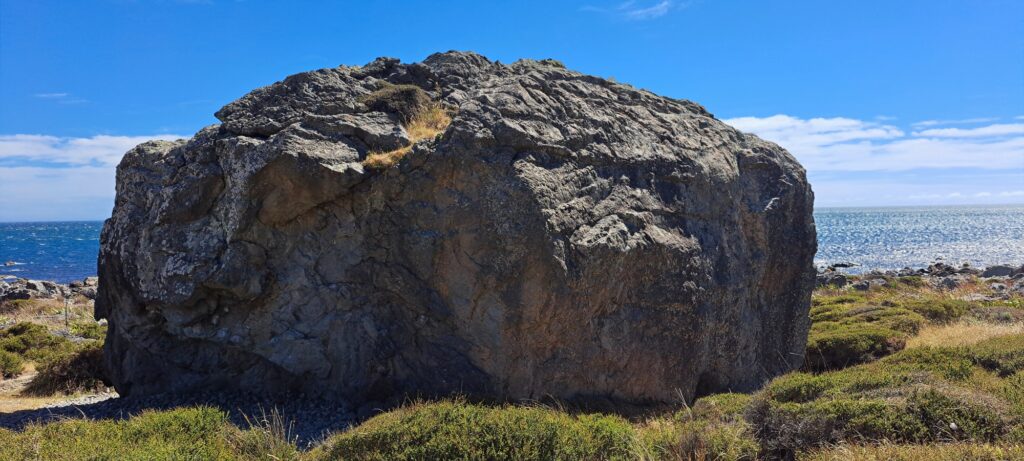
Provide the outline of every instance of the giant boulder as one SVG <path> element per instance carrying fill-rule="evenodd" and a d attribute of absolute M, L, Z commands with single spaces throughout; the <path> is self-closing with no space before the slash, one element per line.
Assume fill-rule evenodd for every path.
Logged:
<path fill-rule="evenodd" d="M 568 70 L 556 62 L 522 60 L 506 66 L 472 53 L 448 52 L 411 65 L 382 57 L 363 67 L 342 67 L 298 74 L 250 93 L 216 113 L 222 123 L 203 129 L 190 140 L 148 142 L 128 152 L 117 169 L 117 203 L 102 232 L 97 316 L 110 320 L 105 353 L 113 382 L 123 395 L 213 389 L 268 393 L 300 393 L 361 403 L 391 401 L 402 396 L 463 394 L 498 399 L 591 399 L 632 404 L 659 404 L 710 392 L 752 390 L 771 377 L 801 366 L 806 337 L 816 243 L 811 191 L 802 168 L 783 148 L 725 125 L 699 105 Z M 381 170 L 364 167 L 366 155 L 410 142 L 402 114 L 369 110 L 364 98 L 388 84 L 416 85 L 455 115 L 440 135 L 417 142 L 397 165 Z"/>

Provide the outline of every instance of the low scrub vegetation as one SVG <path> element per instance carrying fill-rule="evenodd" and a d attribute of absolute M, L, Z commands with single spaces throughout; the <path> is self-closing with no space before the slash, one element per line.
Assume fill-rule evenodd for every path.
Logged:
<path fill-rule="evenodd" d="M 918 277 L 903 277 L 887 281 L 889 285 L 864 291 L 825 289 L 815 293 L 810 314 L 812 324 L 809 335 L 804 366 L 805 371 L 822 372 L 873 361 L 899 351 L 909 346 L 934 345 L 964 345 L 988 338 L 1021 331 L 1024 311 L 1016 307 L 1020 299 L 1014 298 L 999 302 L 973 302 L 958 298 L 964 293 L 953 293 L 933 288 Z M 960 339 L 947 341 L 950 335 Z"/>
<path fill-rule="evenodd" d="M 762 448 L 773 453 L 789 453 L 818 446 L 844 442 L 867 442 L 880 440 L 910 443 L 929 443 L 953 441 L 1024 443 L 1024 414 L 1020 399 L 1022 382 L 1020 372 L 1024 367 L 1024 334 L 986 340 L 970 347 L 924 347 L 906 350 L 872 363 L 820 374 L 794 373 L 775 379 L 757 395 L 747 410 L 747 419 L 753 427 Z"/>
<path fill-rule="evenodd" d="M 1024 459 L 1024 445 L 1002 445 L 967 443 L 942 443 L 922 445 L 901 445 L 889 443 L 866 445 L 845 445 L 807 453 L 798 458 L 802 461 L 967 461 L 1007 461 Z"/>
<path fill-rule="evenodd" d="M 38 373 L 33 377 L 28 386 L 24 391 L 25 395 L 40 396 L 51 395 L 60 393 L 69 394 L 91 391 L 103 386 L 105 380 L 102 343 L 98 341 L 86 341 L 50 356 L 37 366 Z"/>
<path fill-rule="evenodd" d="M 319 459 L 343 460 L 482 459 L 565 460 L 597 459 L 618 460 L 633 459 L 636 432 L 629 422 L 617 416 L 601 415 L 584 415 L 574 416 L 552 409 L 521 406 L 489 407 L 458 401 L 448 401 L 428 404 L 415 404 L 372 418 L 358 427 L 327 440 L 320 454 Z"/>
<path fill-rule="evenodd" d="M 513 459 L 570 460 L 748 460 L 767 459 L 838 460 L 987 460 L 1024 459 L 1024 342 L 1018 298 L 983 304 L 961 301 L 918 282 L 898 280 L 888 286 L 863 292 L 829 289 L 815 294 L 805 369 L 778 377 L 753 394 L 724 393 L 705 396 L 677 409 L 632 419 L 606 414 L 581 414 L 535 405 L 483 405 L 459 399 L 414 403 L 376 416 L 351 429 L 331 435 L 310 450 L 299 450 L 285 418 L 274 412 L 250 420 L 242 429 L 230 423 L 221 410 L 200 407 L 144 413 L 124 421 L 65 420 L 14 432 L 0 430 L 0 459 L 91 459 L 352 460 Z M 52 350 L 35 356 L 46 385 L 41 392 L 67 392 L 78 383 L 89 383 L 100 357 L 98 341 L 78 341 L 73 348 L 26 324 L 0 333 L 0 370 L 6 370 L 5 361 L 27 360 L 28 343 Z M 87 337 L 94 328 L 86 325 L 77 336 Z"/>
<path fill-rule="evenodd" d="M 230 424 L 222 411 L 207 407 L 197 407 L 157 412 L 146 412 L 124 421 L 105 420 L 95 421 L 71 419 L 43 425 L 31 425 L 19 432 L 0 430 L 0 459 L 21 460 L 108 460 L 130 459 L 235 460 L 297 459 L 297 449 L 288 447 L 275 458 L 269 458 L 264 446 L 257 442 L 263 438 L 257 433 L 247 433 Z"/>
<path fill-rule="evenodd" d="M 34 363 L 37 371 L 24 391 L 24 395 L 41 396 L 62 393 L 69 394 L 92 390 L 102 385 L 104 378 L 102 355 L 102 340 L 105 335 L 105 326 L 83 322 L 72 327 L 73 340 L 50 331 L 46 326 L 28 322 L 21 322 L 0 331 L 0 371 L 5 379 L 20 376 L 28 362 Z"/>

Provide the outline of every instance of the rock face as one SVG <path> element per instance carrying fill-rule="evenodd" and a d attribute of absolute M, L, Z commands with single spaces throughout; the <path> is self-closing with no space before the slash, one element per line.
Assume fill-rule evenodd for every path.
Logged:
<path fill-rule="evenodd" d="M 816 250 L 811 191 L 801 166 L 782 148 L 724 125 L 700 106 L 568 70 L 555 61 L 520 61 L 506 66 L 472 53 L 448 52 L 408 65 L 384 57 L 362 67 L 342 67 L 299 74 L 255 91 L 219 110 L 220 124 L 205 128 L 189 140 L 147 142 L 129 152 L 118 167 L 116 206 L 102 233 L 97 316 L 110 320 L 106 355 L 117 390 L 124 395 L 217 388 L 264 392 L 297 392 L 366 403 L 412 394 L 428 396 L 456 393 L 505 399 L 556 398 L 653 404 L 713 391 L 747 390 L 802 363 Z M 372 171 L 361 164 L 370 152 L 397 148 L 410 139 L 399 114 L 371 110 L 359 101 L 386 84 L 416 85 L 455 114 L 441 135 L 418 142 L 395 167 Z"/>

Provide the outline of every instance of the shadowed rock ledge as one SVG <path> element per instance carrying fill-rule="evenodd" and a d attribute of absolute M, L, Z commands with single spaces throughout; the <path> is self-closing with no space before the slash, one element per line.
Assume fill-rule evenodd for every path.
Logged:
<path fill-rule="evenodd" d="M 464 394 L 499 399 L 561 398 L 647 405 L 715 391 L 755 389 L 768 378 L 800 366 L 806 339 L 816 244 L 811 191 L 801 166 L 781 147 L 728 127 L 698 105 L 574 72 L 553 61 L 519 61 L 506 66 L 472 53 L 448 52 L 411 65 L 382 57 L 363 67 L 342 67 L 298 74 L 249 94 L 218 111 L 221 124 L 205 128 L 189 140 L 148 142 L 130 151 L 118 166 L 116 206 L 101 237 L 97 315 L 110 321 L 105 353 L 113 380 L 122 396 L 211 389 L 313 395 L 359 403 L 391 401 L 404 395 Z M 438 135 L 415 142 L 407 127 L 410 114 L 366 102 L 391 85 L 415 85 L 452 120 Z M 368 155 L 404 147 L 409 151 L 393 167 L 373 169 L 363 166 Z"/>

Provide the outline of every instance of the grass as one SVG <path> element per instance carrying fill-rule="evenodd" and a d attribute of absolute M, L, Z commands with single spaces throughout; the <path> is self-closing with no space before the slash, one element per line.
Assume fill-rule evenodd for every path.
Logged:
<path fill-rule="evenodd" d="M 373 418 L 354 429 L 327 440 L 317 459 L 332 460 L 419 460 L 442 459 L 501 459 L 564 460 L 598 459 L 615 460 L 635 459 L 633 455 L 636 432 L 628 422 L 620 417 L 607 415 L 570 415 L 553 409 L 523 406 L 487 407 L 456 400 L 433 403 L 417 403 Z"/>
<path fill-rule="evenodd" d="M 95 390 L 104 384 L 104 374 L 102 352 L 102 340 L 105 335 L 105 326 L 84 322 L 78 323 L 80 336 L 99 338 L 73 341 L 53 333 L 44 325 L 27 322 L 20 322 L 0 331 L 0 371 L 5 379 L 20 376 L 29 364 L 37 371 L 21 394 L 27 397 L 38 397 L 59 394 L 71 394 Z"/>
<path fill-rule="evenodd" d="M 965 460 L 984 461 L 1003 461 L 1024 459 L 1024 445 L 1001 445 L 970 443 L 949 443 L 918 445 L 904 445 L 887 443 L 868 445 L 843 445 L 807 453 L 799 457 L 799 461 L 961 461 Z"/>
<path fill-rule="evenodd" d="M 61 354 L 73 348 L 72 342 L 65 338 L 54 335 L 43 325 L 26 322 L 21 322 L 0 331 L 0 350 L 16 355 L 26 361 L 43 362 L 56 355 Z"/>
<path fill-rule="evenodd" d="M 871 361 L 903 349 L 909 337 L 917 333 L 925 322 L 925 318 L 914 311 L 893 305 L 876 305 L 863 295 L 814 297 L 810 314 L 812 324 L 809 334 L 804 368 L 811 371 L 825 371 Z"/>
<path fill-rule="evenodd" d="M 756 460 L 776 457 L 815 460 L 849 459 L 882 460 L 1024 459 L 1024 336 L 1019 297 L 1004 301 L 962 302 L 956 297 L 985 286 L 971 283 L 955 294 L 934 290 L 921 280 L 897 281 L 890 286 L 860 293 L 826 288 L 815 293 L 808 356 L 810 367 L 778 377 L 753 394 L 724 393 L 705 396 L 688 406 L 631 420 L 609 414 L 580 414 L 534 405 L 481 405 L 458 399 L 415 403 L 378 415 L 349 430 L 331 435 L 310 451 L 299 451 L 285 418 L 273 411 L 249 419 L 245 430 L 231 424 L 219 410 L 203 407 L 146 413 L 121 422 L 69 420 L 31 426 L 20 432 L 0 431 L 0 459 L 206 459 L 241 460 L 272 459 L 310 461 L 340 460 L 519 459 Z M 21 326 L 11 343 L 48 341 L 37 328 Z M 56 354 L 64 370 L 88 368 L 66 359 L 70 355 Z"/>
<path fill-rule="evenodd" d="M 271 459 L 258 442 L 262 436 L 248 431 L 243 431 L 230 424 L 222 411 L 207 406 L 156 412 L 146 412 L 125 421 L 71 419 L 43 425 L 32 425 L 19 432 L 0 430 L 0 459 L 49 460 L 105 460 L 128 459 L 167 460 L 244 460 Z M 275 459 L 298 459 L 298 451 L 294 448 L 285 450 Z"/>
<path fill-rule="evenodd" d="M 989 337 L 1021 331 L 1024 310 L 1019 309 L 1020 298 L 1013 298 L 1004 301 L 972 302 L 961 299 L 965 294 L 982 292 L 987 289 L 976 283 L 966 284 L 962 289 L 952 292 L 937 289 L 922 281 L 920 277 L 913 276 L 893 279 L 888 286 L 861 292 L 830 288 L 818 290 L 813 297 L 810 314 L 812 325 L 809 334 L 804 371 L 819 372 L 841 369 L 849 366 L 870 362 L 899 351 L 906 347 L 917 347 L 923 345 L 954 345 L 980 341 Z M 958 335 L 959 340 L 946 341 L 946 335 Z"/>
<path fill-rule="evenodd" d="M 28 322 L 43 325 L 52 330 L 65 328 L 65 305 L 63 300 L 42 298 L 34 299 L 0 301 L 0 316 L 11 323 Z M 93 322 L 93 301 L 81 296 L 75 296 L 69 300 L 67 307 L 68 319 L 72 322 Z"/>
<path fill-rule="evenodd" d="M 916 336 L 910 338 L 906 343 L 906 348 L 929 346 L 962 346 L 974 344 L 991 338 L 1024 333 L 1024 323 L 991 323 L 973 320 L 962 320 L 954 323 L 925 326 Z"/>
<path fill-rule="evenodd" d="M 397 149 L 381 152 L 370 152 L 363 161 L 364 166 L 371 169 L 382 170 L 394 166 L 406 155 L 411 151 L 413 145 L 422 140 L 434 138 L 443 131 L 451 121 L 451 116 L 443 107 L 436 103 L 432 103 L 427 107 L 414 115 L 405 126 L 410 138 L 410 144 Z"/>
<path fill-rule="evenodd" d="M 102 342 L 90 340 L 75 345 L 56 354 L 50 356 L 39 364 L 37 368 L 38 373 L 34 376 L 22 394 L 32 396 L 46 396 L 60 393 L 69 394 L 92 391 L 102 387 L 105 383 L 105 376 L 102 346 Z"/>
<path fill-rule="evenodd" d="M 821 374 L 793 373 L 775 379 L 760 392 L 747 410 L 747 416 L 763 449 L 772 452 L 793 452 L 832 443 L 880 440 L 911 443 L 925 443 L 955 441 L 1019 443 L 1024 425 L 1024 410 L 1021 406 L 1020 370 L 1024 369 L 1024 334 L 986 340 L 969 347 L 920 347 L 899 352 L 876 362 Z"/>
<path fill-rule="evenodd" d="M 19 376 L 22 372 L 24 368 L 24 361 L 20 355 L 4 350 L 0 350 L 0 374 L 4 378 L 11 378 Z"/>

